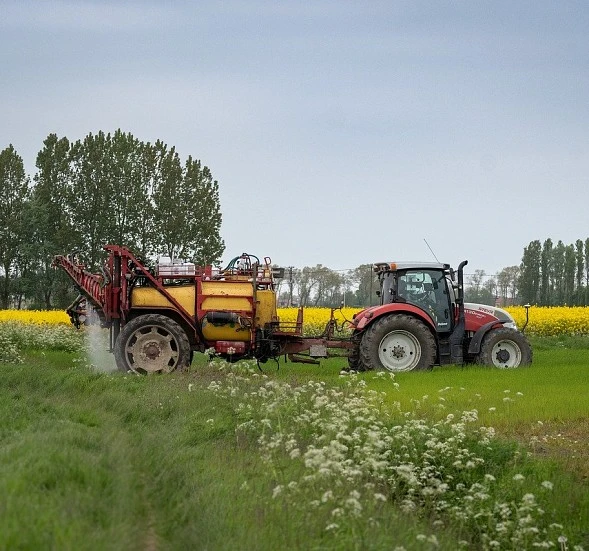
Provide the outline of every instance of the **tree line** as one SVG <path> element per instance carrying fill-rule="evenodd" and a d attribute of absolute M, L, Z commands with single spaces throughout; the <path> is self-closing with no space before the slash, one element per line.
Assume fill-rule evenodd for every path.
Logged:
<path fill-rule="evenodd" d="M 521 302 L 545 306 L 568 305 L 570 306 L 579 305 L 585 306 L 589 304 L 589 238 L 583 240 L 578 238 L 574 243 L 566 245 L 560 240 L 555 244 L 552 239 L 548 238 L 542 243 L 538 240 L 531 241 L 524 251 L 520 268 L 519 287 Z"/>
<path fill-rule="evenodd" d="M 487 277 L 483 270 L 476 270 L 467 280 L 465 296 L 468 301 L 489 304 L 531 304 L 541 306 L 589 306 L 589 239 L 578 239 L 573 243 L 566 245 L 560 240 L 555 243 L 549 237 L 543 243 L 539 240 L 533 240 L 524 249 L 520 265 L 504 268 L 495 276 Z"/>
<path fill-rule="evenodd" d="M 379 304 L 379 299 L 375 292 L 379 289 L 379 282 L 372 264 L 364 264 L 350 270 L 342 271 L 334 271 L 320 264 L 314 267 L 288 268 L 279 288 L 279 304 L 283 306 L 293 305 L 333 307 L 343 303 L 347 306 L 364 307 Z M 520 266 L 513 266 L 502 269 L 497 275 L 489 276 L 482 270 L 478 269 L 465 276 L 465 301 L 493 305 L 510 305 L 520 303 L 519 283 L 520 279 Z"/>
<path fill-rule="evenodd" d="M 280 306 L 302 306 L 335 307 L 341 305 L 353 307 L 362 307 L 378 304 L 378 298 L 376 292 L 379 288 L 378 279 L 372 264 L 364 264 L 350 270 L 333 270 L 320 264 L 313 267 L 306 266 L 302 268 L 286 267 L 284 278 L 279 281 L 278 292 L 278 301 Z"/>
<path fill-rule="evenodd" d="M 217 263 L 224 250 L 224 243 L 220 236 L 221 216 L 218 187 L 208 167 L 190 156 L 183 162 L 174 148 L 158 140 L 154 143 L 140 141 L 131 134 L 118 130 L 112 134 L 101 131 L 74 142 L 54 134 L 48 135 L 36 157 L 36 172 L 32 178 L 26 174 L 22 158 L 11 144 L 0 153 L 0 307 L 61 308 L 71 300 L 70 282 L 61 272 L 50 267 L 53 255 L 80 250 L 89 269 L 95 269 L 103 260 L 103 245 L 109 243 L 126 246 L 145 259 L 161 254 L 193 261 L 198 264 Z"/>

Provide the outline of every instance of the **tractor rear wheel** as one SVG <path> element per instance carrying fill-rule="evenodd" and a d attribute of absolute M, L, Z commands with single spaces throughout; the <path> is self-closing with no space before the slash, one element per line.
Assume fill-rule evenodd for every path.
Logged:
<path fill-rule="evenodd" d="M 436 342 L 431 332 L 424 323 L 413 317 L 403 314 L 393 314 L 381 318 L 374 322 L 365 332 L 360 345 L 360 362 L 368 368 L 383 369 L 393 372 L 401 372 L 415 370 L 426 370 L 432 368 L 436 358 Z"/>
<path fill-rule="evenodd" d="M 136 317 L 126 324 L 119 335 L 115 344 L 115 358 L 118 368 L 123 371 L 131 371 L 142 374 L 161 373 L 168 373 L 174 370 L 188 366 L 190 362 L 190 345 L 186 333 L 178 323 L 166 316 L 157 314 L 148 314 Z"/>
<path fill-rule="evenodd" d="M 527 365 L 532 363 L 532 350 L 525 336 L 520 332 L 511 328 L 502 327 L 502 328 L 490 330 L 484 338 L 482 343 L 480 352 L 477 358 L 477 363 L 489 366 L 493 366 L 504 369 L 516 368 L 522 365 Z"/>

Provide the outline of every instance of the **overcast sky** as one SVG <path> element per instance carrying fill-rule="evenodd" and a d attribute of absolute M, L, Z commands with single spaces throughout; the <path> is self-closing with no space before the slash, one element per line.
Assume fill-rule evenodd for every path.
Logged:
<path fill-rule="evenodd" d="M 455 265 L 468 258 L 468 271 L 483 269 L 489 274 L 520 262 L 524 246 L 534 239 L 560 239 L 567 244 L 589 236 L 589 2 L 545 1 L 293 1 L 246 0 L 242 1 L 60 1 L 0 0 L 0 150 L 13 143 L 32 177 L 36 155 L 49 132 L 77 141 L 90 132 L 123 130 L 146 142 L 159 139 L 176 148 L 184 161 L 190 154 L 208 166 L 219 183 L 226 260 L 245 252 L 271 257 L 277 264 L 301 267 L 320 263 L 336 270 L 384 260 L 434 260 L 425 239 L 439 260 Z"/>

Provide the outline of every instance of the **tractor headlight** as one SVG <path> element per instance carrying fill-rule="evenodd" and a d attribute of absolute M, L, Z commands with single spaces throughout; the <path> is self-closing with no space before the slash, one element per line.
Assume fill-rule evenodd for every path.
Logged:
<path fill-rule="evenodd" d="M 517 330 L 517 325 L 514 318 L 506 311 L 500 308 L 495 308 L 495 316 L 500 320 L 506 322 L 503 323 L 504 327 L 513 328 L 511 329 Z"/>

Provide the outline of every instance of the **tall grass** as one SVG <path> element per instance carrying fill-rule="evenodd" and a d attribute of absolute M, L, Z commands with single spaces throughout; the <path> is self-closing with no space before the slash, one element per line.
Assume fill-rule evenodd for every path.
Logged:
<path fill-rule="evenodd" d="M 23 364 L 0 363 L 0 549 L 366 549 L 528 549 L 551 545 L 556 549 L 588 548 L 589 496 L 587 483 L 570 459 L 574 449 L 568 440 L 564 458 L 554 452 L 563 444 L 543 440 L 553 427 L 571 427 L 587 419 L 586 396 L 577 390 L 586 386 L 584 349 L 552 345 L 537 352 L 532 367 L 505 371 L 474 367 L 436 369 L 432 372 L 399 374 L 395 379 L 372 372 L 356 376 L 340 376 L 341 360 L 326 362 L 322 367 L 266 364 L 264 375 L 251 365 L 210 364 L 201 357 L 189 371 L 156 378 L 97 372 L 83 351 L 19 349 Z"/>

